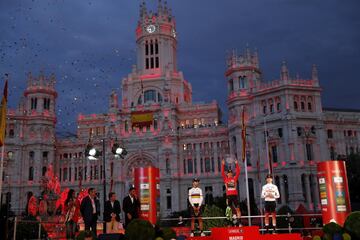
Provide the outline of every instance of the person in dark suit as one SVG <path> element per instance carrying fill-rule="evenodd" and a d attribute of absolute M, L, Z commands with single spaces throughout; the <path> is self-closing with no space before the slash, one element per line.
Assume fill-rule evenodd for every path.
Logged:
<path fill-rule="evenodd" d="M 140 204 L 140 202 L 136 194 L 136 190 L 135 187 L 131 187 L 129 190 L 129 195 L 124 198 L 123 201 L 123 210 L 125 214 L 125 227 L 134 219 L 135 219 L 139 218 Z"/>
<path fill-rule="evenodd" d="M 85 225 L 85 230 L 91 230 L 96 236 L 97 234 L 96 229 L 98 216 L 100 215 L 100 205 L 99 201 L 96 197 L 96 190 L 93 188 L 89 188 L 88 191 L 88 196 L 87 196 L 82 200 L 80 209 Z"/>
<path fill-rule="evenodd" d="M 109 199 L 105 204 L 104 217 L 104 221 L 109 225 L 108 223 L 112 222 L 115 220 L 116 222 L 120 222 L 120 215 L 121 209 L 120 204 L 118 200 L 116 200 L 116 195 L 114 192 L 110 192 L 109 195 Z"/>

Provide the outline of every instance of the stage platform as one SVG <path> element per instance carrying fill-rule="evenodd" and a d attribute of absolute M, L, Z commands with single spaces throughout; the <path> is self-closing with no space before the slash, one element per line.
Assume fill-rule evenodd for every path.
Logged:
<path fill-rule="evenodd" d="M 234 227 L 212 228 L 211 231 L 211 235 L 204 237 L 192 237 L 186 239 L 190 240 L 302 240 L 300 234 L 267 234 L 261 235 L 259 231 L 259 226 L 253 226 L 251 227 Z"/>

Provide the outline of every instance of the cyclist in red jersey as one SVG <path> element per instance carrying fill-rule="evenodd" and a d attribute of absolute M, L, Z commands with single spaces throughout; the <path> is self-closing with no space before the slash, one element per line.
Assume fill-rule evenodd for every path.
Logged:
<path fill-rule="evenodd" d="M 227 205 L 231 207 L 234 210 L 235 209 L 239 224 L 241 227 L 240 220 L 241 214 L 239 201 L 238 198 L 237 183 L 240 173 L 240 167 L 237 160 L 235 162 L 236 172 L 234 177 L 231 169 L 228 170 L 226 174 L 224 169 L 225 167 L 225 161 L 223 158 L 222 162 L 221 169 L 222 176 L 225 184 L 226 190 L 226 197 Z"/>

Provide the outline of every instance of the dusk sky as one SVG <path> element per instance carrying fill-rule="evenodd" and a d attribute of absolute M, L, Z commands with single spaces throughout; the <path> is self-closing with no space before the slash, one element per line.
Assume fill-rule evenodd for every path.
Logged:
<path fill-rule="evenodd" d="M 331 107 L 360 109 L 360 79 L 359 75 L 360 63 L 360 0 L 354 0 L 229 0 L 169 0 L 167 4 L 171 7 L 177 23 L 178 43 L 178 66 L 193 87 L 193 102 L 217 100 L 227 118 L 226 103 L 225 58 L 227 50 L 238 49 L 238 53 L 242 52 L 248 44 L 251 49 L 258 48 L 264 81 L 279 79 L 281 62 L 286 59 L 291 76 L 295 77 L 297 73 L 304 79 L 310 79 L 312 63 L 318 65 L 320 83 L 323 89 L 322 95 L 323 107 Z M 54 72 L 58 81 L 56 87 L 59 94 L 57 101 L 58 131 L 75 131 L 77 114 L 103 113 L 107 112 L 110 93 L 112 89 L 117 90 L 121 99 L 121 79 L 131 71 L 131 67 L 135 62 L 135 30 L 139 14 L 140 1 L 124 0 L 0 0 L 0 65 L 1 89 L 3 85 L 3 77 L 6 72 L 10 75 L 9 90 L 9 107 L 15 109 L 26 86 L 26 73 L 31 71 L 36 76 L 42 69 L 46 75 Z M 158 0 L 146 1 L 148 9 L 155 10 Z"/>

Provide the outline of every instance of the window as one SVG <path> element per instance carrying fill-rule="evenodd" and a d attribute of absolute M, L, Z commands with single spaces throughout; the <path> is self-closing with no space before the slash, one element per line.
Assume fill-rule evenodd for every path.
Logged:
<path fill-rule="evenodd" d="M 230 79 L 229 82 L 229 89 L 231 93 L 232 91 L 233 93 L 234 89 L 233 79 Z"/>
<path fill-rule="evenodd" d="M 72 169 L 70 166 L 68 170 L 68 175 L 69 181 L 72 181 Z"/>
<path fill-rule="evenodd" d="M 297 112 L 298 110 L 298 104 L 295 100 L 294 102 L 294 108 Z"/>
<path fill-rule="evenodd" d="M 312 144 L 307 143 L 306 146 L 306 152 L 307 160 L 309 161 L 313 160 L 313 159 Z"/>
<path fill-rule="evenodd" d="M 187 172 L 186 169 L 187 171 L 186 166 L 186 158 L 185 160 L 184 158 L 183 163 L 184 167 L 183 165 L 184 170 L 184 174 L 188 173 Z"/>
<path fill-rule="evenodd" d="M 145 103 L 151 101 L 156 102 L 156 91 L 154 90 L 147 90 L 146 92 L 145 90 L 144 97 L 144 101 Z"/>
<path fill-rule="evenodd" d="M 43 161 L 46 160 L 48 160 L 48 151 L 45 151 L 41 154 L 43 155 L 42 158 L 43 156 Z"/>
<path fill-rule="evenodd" d="M 78 179 L 78 169 L 79 168 L 75 167 L 74 174 L 74 180 L 77 181 Z"/>
<path fill-rule="evenodd" d="M 197 160 L 195 156 L 194 161 L 194 173 L 197 174 Z"/>
<path fill-rule="evenodd" d="M 30 151 L 29 154 L 29 160 L 34 160 L 35 153 L 33 152 L 35 151 Z"/>
<path fill-rule="evenodd" d="M 278 128 L 278 135 L 281 139 L 283 136 L 283 129 L 282 128 Z"/>
<path fill-rule="evenodd" d="M 287 175 L 283 175 L 284 188 L 285 198 L 285 199 L 286 204 L 289 200 L 289 186 L 288 179 Z"/>
<path fill-rule="evenodd" d="M 188 159 L 188 173 L 191 174 L 193 173 L 193 163 L 192 159 Z"/>
<path fill-rule="evenodd" d="M 220 157 L 218 157 L 217 162 L 218 168 L 218 172 L 222 171 L 221 170 L 221 164 Z"/>
<path fill-rule="evenodd" d="M 335 160 L 335 148 L 334 147 L 330 147 L 330 158 L 331 160 Z"/>
<path fill-rule="evenodd" d="M 202 174 L 204 172 L 203 163 L 203 158 L 200 158 L 200 170 Z"/>
<path fill-rule="evenodd" d="M 212 186 L 205 186 L 205 204 L 212 205 L 213 203 L 213 190 Z"/>
<path fill-rule="evenodd" d="M 166 203 L 167 203 L 166 205 L 168 210 L 170 210 L 172 207 L 171 191 L 171 189 L 167 189 L 166 194 L 167 195 L 166 198 Z"/>
<path fill-rule="evenodd" d="M 45 176 L 47 169 L 47 167 L 45 165 L 42 169 L 42 176 Z"/>
<path fill-rule="evenodd" d="M 63 171 L 63 181 L 67 181 L 68 173 L 68 172 L 67 168 L 64 168 Z"/>
<path fill-rule="evenodd" d="M 270 104 L 270 112 L 273 113 L 274 113 L 274 105 L 272 104 Z"/>
<path fill-rule="evenodd" d="M 156 57 L 155 60 L 155 68 L 159 68 L 159 57 Z"/>
<path fill-rule="evenodd" d="M 149 69 L 149 58 L 145 58 L 147 59 L 144 61 L 146 61 L 145 64 L 146 69 Z"/>
<path fill-rule="evenodd" d="M 30 167 L 29 170 L 28 180 L 31 181 L 35 180 L 34 179 L 34 168 L 32 167 Z"/>
<path fill-rule="evenodd" d="M 205 158 L 205 172 L 207 172 L 207 173 L 211 171 L 211 163 L 209 158 Z"/>
<path fill-rule="evenodd" d="M 277 104 L 277 111 L 281 111 L 281 103 L 279 101 Z"/>
<path fill-rule="evenodd" d="M 159 41 L 155 40 L 155 54 L 158 54 L 159 52 L 158 42 Z"/>
<path fill-rule="evenodd" d="M 302 127 L 297 127 L 297 135 L 299 138 L 302 134 Z"/>
<path fill-rule="evenodd" d="M 37 109 L 37 98 L 31 98 L 31 110 L 33 110 Z"/>
<path fill-rule="evenodd" d="M 265 104 L 263 107 L 263 114 L 266 114 L 267 112 L 267 106 Z"/>
<path fill-rule="evenodd" d="M 170 170 L 170 162 L 169 158 L 166 158 L 166 174 L 170 174 L 171 173 Z"/>
<path fill-rule="evenodd" d="M 332 129 L 328 129 L 327 132 L 328 139 L 332 139 L 333 137 L 333 130 Z"/>
<path fill-rule="evenodd" d="M 302 174 L 301 177 L 302 193 L 305 204 L 306 203 L 308 202 L 306 190 L 306 175 L 304 174 Z"/>
<path fill-rule="evenodd" d="M 50 110 L 50 104 L 51 100 L 48 98 L 44 98 L 43 101 L 43 109 L 46 110 Z"/>
<path fill-rule="evenodd" d="M 271 147 L 272 153 L 272 159 L 273 163 L 277 163 L 278 161 L 277 150 L 277 146 L 273 146 Z"/>
<path fill-rule="evenodd" d="M 162 102 L 163 101 L 162 97 L 160 93 L 158 93 L 158 102 Z"/>
<path fill-rule="evenodd" d="M 312 111 L 312 103 L 310 102 L 308 102 L 308 110 L 311 111 Z"/>
<path fill-rule="evenodd" d="M 305 111 L 305 103 L 303 102 L 301 102 L 301 110 L 304 111 Z"/>
<path fill-rule="evenodd" d="M 242 89 L 246 88 L 245 83 L 245 76 L 241 77 L 239 77 L 239 88 Z"/>
<path fill-rule="evenodd" d="M 9 138 L 14 138 L 15 134 L 14 133 L 14 125 L 12 124 L 10 124 L 9 129 L 10 127 L 9 132 L 9 136 L 8 134 Z"/>
<path fill-rule="evenodd" d="M 152 39 L 150 42 L 150 55 L 153 55 L 154 53 L 154 47 Z"/>
<path fill-rule="evenodd" d="M 149 46 L 148 41 L 146 41 L 145 46 L 145 54 L 146 56 L 149 55 Z"/>

